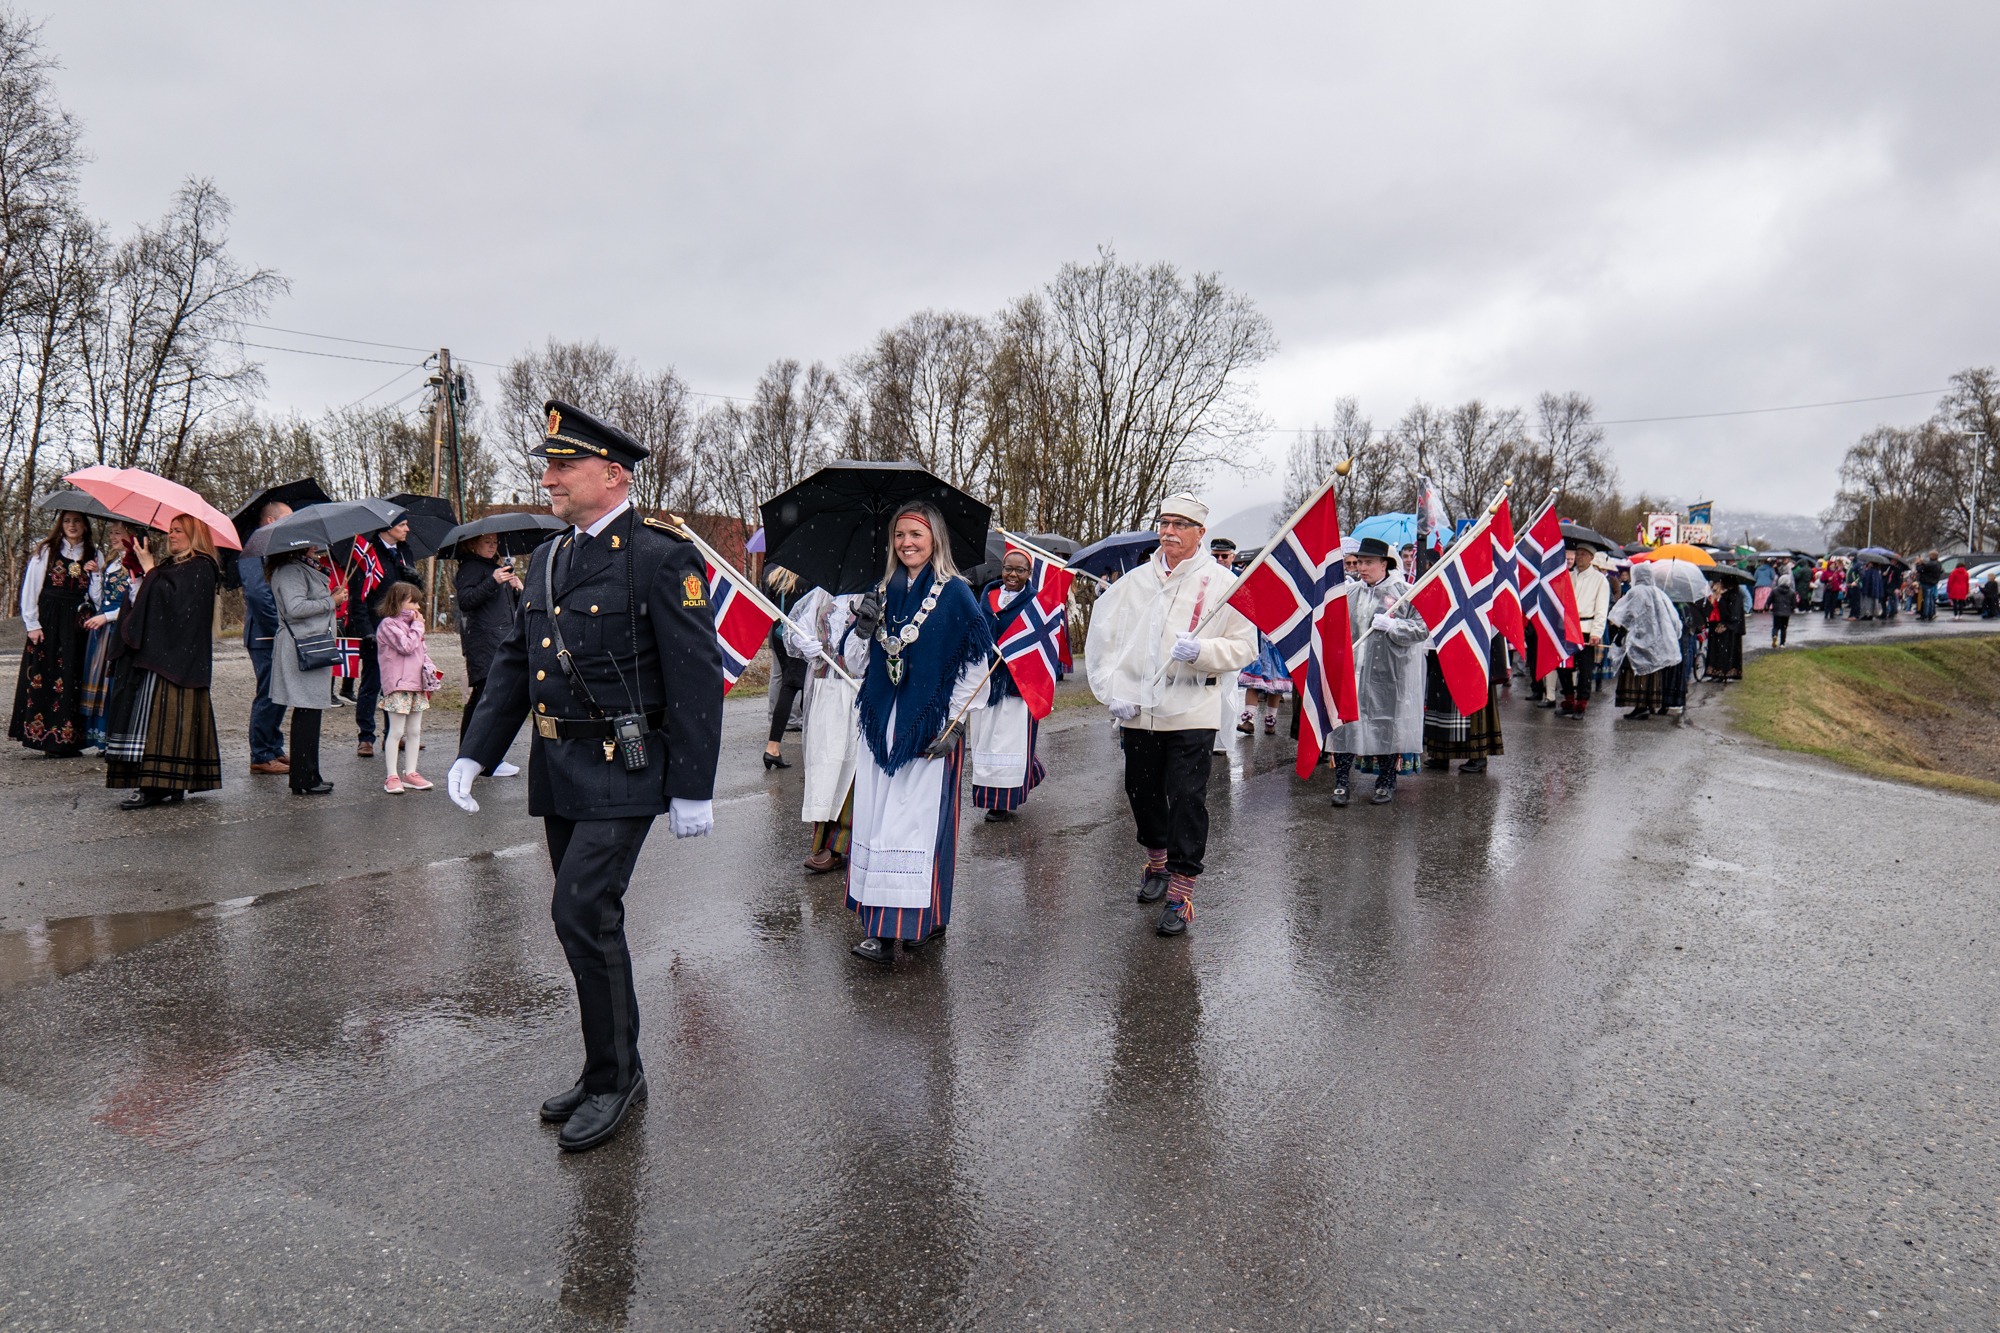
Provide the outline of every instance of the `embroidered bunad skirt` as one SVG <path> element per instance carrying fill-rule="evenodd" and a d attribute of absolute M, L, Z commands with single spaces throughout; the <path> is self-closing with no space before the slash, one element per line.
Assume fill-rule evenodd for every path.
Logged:
<path fill-rule="evenodd" d="M 866 936 L 920 941 L 950 920 L 959 814 L 959 789 L 966 749 L 962 738 L 945 758 L 914 758 L 893 775 L 883 772 L 866 743 L 859 746 L 853 789 L 853 829 L 847 880 L 847 906 L 857 913 Z M 888 720 L 888 735 L 895 736 L 896 714 L 892 711 Z"/>

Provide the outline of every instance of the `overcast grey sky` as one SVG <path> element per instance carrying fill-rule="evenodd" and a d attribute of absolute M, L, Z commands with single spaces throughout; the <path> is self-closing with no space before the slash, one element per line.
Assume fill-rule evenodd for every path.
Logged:
<path fill-rule="evenodd" d="M 1995 362 L 1996 49 L 2000 6 L 1982 4 L 1330 4 L 1014 3 L 1005 6 L 513 3 L 176 4 L 14 0 L 45 19 L 64 101 L 87 122 L 86 203 L 119 231 L 158 214 L 182 176 L 211 175 L 235 203 L 234 249 L 294 282 L 269 323 L 501 360 L 548 336 L 601 338 L 710 392 L 742 394 L 773 357 L 838 360 L 922 306 L 988 311 L 1108 242 L 1125 258 L 1220 272 L 1272 318 L 1282 349 L 1258 380 L 1264 409 L 1278 427 L 1308 426 L 1347 393 L 1386 426 L 1417 396 L 1443 405 L 1475 396 L 1528 407 L 1540 389 L 1581 389 L 1610 420 L 1937 390 L 1955 368 Z M 1743 508 L 1813 512 L 1827 504 L 1842 448 L 1872 423 L 1921 419 L 1932 403 L 1917 398 L 1818 411 L 1612 428 L 1622 483 Z M 266 352 L 270 407 L 312 413 L 367 394 L 396 368 Z M 1280 476 L 1270 471 L 1210 483 L 1219 512 L 1277 496 Z M 393 358 L 399 354 L 271 335 L 269 342 Z M 1273 434 L 1262 456 L 1280 461 L 1289 438 Z"/>

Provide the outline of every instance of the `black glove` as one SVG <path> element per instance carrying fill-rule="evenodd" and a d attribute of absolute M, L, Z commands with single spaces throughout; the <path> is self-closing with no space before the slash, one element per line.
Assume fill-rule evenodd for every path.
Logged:
<path fill-rule="evenodd" d="M 950 754 L 956 745 L 962 732 L 961 722 L 953 721 L 946 726 L 925 750 L 925 757 L 934 759 L 943 758 Z"/>
<path fill-rule="evenodd" d="M 881 621 L 884 608 L 883 601 L 878 591 L 871 590 L 862 597 L 855 607 L 853 629 L 864 639 L 872 639 Z"/>

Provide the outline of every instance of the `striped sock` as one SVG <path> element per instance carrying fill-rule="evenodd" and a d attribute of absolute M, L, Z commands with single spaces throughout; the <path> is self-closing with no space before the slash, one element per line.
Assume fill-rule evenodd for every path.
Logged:
<path fill-rule="evenodd" d="M 1175 872 L 1171 874 L 1166 899 L 1169 906 L 1178 912 L 1187 923 L 1192 924 L 1195 919 L 1193 896 L 1195 876 Z"/>
<path fill-rule="evenodd" d="M 1147 848 L 1146 873 L 1151 874 L 1164 872 L 1166 868 L 1167 852 L 1165 848 Z"/>

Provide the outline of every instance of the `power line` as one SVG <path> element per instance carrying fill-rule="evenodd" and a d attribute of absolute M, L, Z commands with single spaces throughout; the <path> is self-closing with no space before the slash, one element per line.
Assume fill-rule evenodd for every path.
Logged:
<path fill-rule="evenodd" d="M 424 370 L 426 362 L 419 362 L 405 368 L 387 381 L 338 410 L 346 411 L 355 407 L 390 387 L 412 372 Z M 420 389 L 428 386 L 419 386 Z"/>
<path fill-rule="evenodd" d="M 245 348 L 256 348 L 331 359 L 387 365 L 406 366 L 405 362 L 380 358 L 366 357 L 254 343 L 235 338 L 235 345 Z"/>
<path fill-rule="evenodd" d="M 352 338 L 281 327 L 245 322 L 242 326 L 298 336 L 394 350 L 429 353 L 433 349 Z"/>
<path fill-rule="evenodd" d="M 1601 426 L 1660 423 L 1778 413 L 1938 396 L 1944 393 L 1943 389 L 1928 390 L 1813 403 L 1635 418 L 1594 420 L 1590 424 Z M 1305 434 L 1333 428 L 1316 425 L 1310 427 L 1272 428 L 1270 434 Z M 1370 427 L 1370 436 L 1382 436 L 1392 433 L 1397 427 Z"/>

